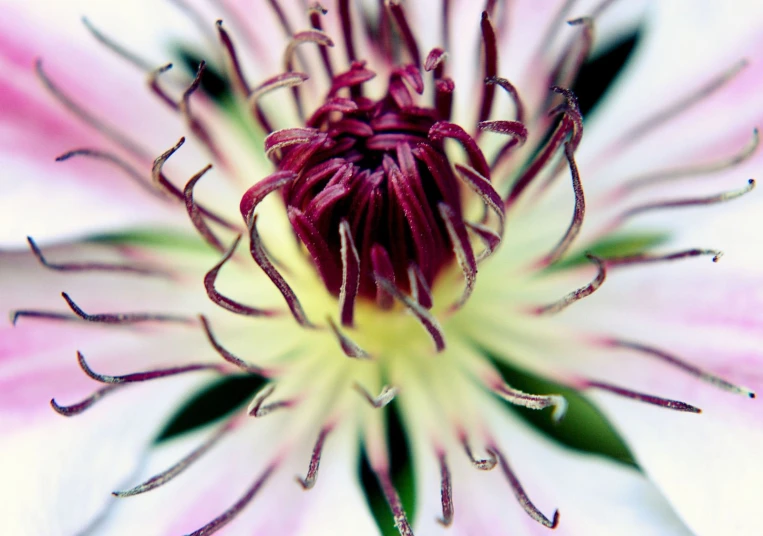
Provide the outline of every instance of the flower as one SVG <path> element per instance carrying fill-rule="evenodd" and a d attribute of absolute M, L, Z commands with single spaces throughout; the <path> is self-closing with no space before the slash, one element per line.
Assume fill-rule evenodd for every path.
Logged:
<path fill-rule="evenodd" d="M 24 25 L 18 12 L 2 33 L 8 165 L 36 179 L 10 185 L 11 226 L 33 234 L 29 252 L 3 252 L 3 288 L 15 326 L 2 334 L 3 505 L 11 508 L 10 533 L 243 533 L 372 534 L 379 531 L 363 492 L 385 499 L 399 533 L 501 534 L 559 529 L 574 533 L 749 533 L 755 526 L 752 491 L 761 473 L 757 366 L 760 362 L 756 253 L 734 249 L 733 230 L 714 215 L 710 226 L 678 209 L 735 201 L 749 208 L 753 181 L 739 176 L 758 165 L 759 63 L 737 61 L 739 50 L 682 50 L 671 56 L 674 44 L 714 42 L 677 35 L 697 8 L 659 7 L 633 66 L 586 127 L 572 85 L 593 44 L 593 22 L 617 7 L 609 2 L 574 9 L 571 2 L 488 2 L 485 11 L 466 2 L 369 5 L 340 0 L 330 8 L 274 1 L 245 14 L 236 2 L 218 4 L 225 22 L 209 26 L 209 5 L 174 0 L 173 6 L 203 33 L 212 27 L 215 47 L 182 49 L 197 74 L 187 81 L 85 21 L 100 46 L 98 53 Z M 567 402 L 561 393 L 526 393 L 506 383 L 522 376 L 514 368 L 586 394 L 614 422 L 644 472 L 562 448 L 528 427 L 499 401 L 563 417 Z M 203 419 L 191 399 L 223 376 L 260 388 L 247 408 Z M 185 407 L 197 427 L 152 447 L 151 442 L 174 413 Z M 747 45 L 761 21 L 751 5 L 745 26 L 731 10 L 734 41 Z M 40 84 L 31 84 L 29 37 L 52 40 L 34 70 Z M 720 250 L 695 248 L 695 237 L 720 241 L 727 255 L 718 266 L 692 257 L 720 258 Z M 51 245 L 52 239 L 107 231 L 94 239 Z M 361 482 L 356 472 L 361 459 L 376 483 Z M 135 74 L 148 77 L 149 92 L 134 89 Z M 750 211 L 738 210 L 750 228 Z"/>

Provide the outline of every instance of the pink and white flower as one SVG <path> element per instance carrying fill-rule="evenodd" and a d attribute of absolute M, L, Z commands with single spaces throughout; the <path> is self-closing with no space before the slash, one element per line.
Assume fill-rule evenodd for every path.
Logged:
<path fill-rule="evenodd" d="M 763 477 L 761 410 L 754 393 L 762 389 L 759 205 L 752 178 L 762 163 L 757 128 L 763 120 L 762 8 L 750 3 L 678 2 L 648 4 L 644 17 L 633 1 L 402 2 L 278 2 L 173 0 L 94 8 L 77 32 L 70 27 L 71 6 L 4 2 L 0 34 L 2 159 L 1 295 L 12 320 L 0 336 L 0 501 L 8 534 L 378 534 L 536 534 L 552 529 L 569 534 L 748 534 L 757 531 L 755 490 Z M 581 418 L 585 398 L 603 413 L 632 451 L 637 467 L 563 445 L 528 425 L 509 405 L 570 419 L 578 436 L 603 432 Z M 607 94 L 584 123 L 573 85 L 586 58 L 633 24 L 642 24 L 640 44 Z M 509 385 L 523 381 L 545 386 L 539 395 Z M 182 434 L 167 428 L 188 419 Z"/>

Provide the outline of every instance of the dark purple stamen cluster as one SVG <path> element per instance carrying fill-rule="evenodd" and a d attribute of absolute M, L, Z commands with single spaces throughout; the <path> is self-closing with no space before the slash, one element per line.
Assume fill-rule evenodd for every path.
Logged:
<path fill-rule="evenodd" d="M 453 137 L 463 144 L 473 164 L 483 176 L 489 177 L 489 167 L 473 140 L 458 127 L 444 121 L 440 109 L 416 107 L 412 92 L 422 94 L 425 86 L 420 72 L 413 64 L 398 68 L 390 75 L 388 94 L 376 102 L 361 95 L 362 85 L 376 75 L 362 62 L 354 62 L 349 70 L 334 77 L 325 102 L 306 120 L 306 127 L 278 130 L 266 138 L 266 149 L 280 172 L 293 172 L 293 179 L 283 187 L 283 196 L 294 231 L 307 250 L 328 290 L 337 296 L 342 292 L 347 266 L 341 255 L 351 242 L 357 255 L 359 276 L 357 295 L 377 301 L 383 307 L 391 306 L 391 297 L 378 285 L 376 273 L 393 282 L 402 292 L 411 293 L 414 285 L 430 288 L 441 269 L 454 260 L 456 249 L 468 249 L 468 265 L 474 265 L 474 255 L 469 245 L 461 212 L 459 182 L 444 151 L 444 138 Z M 418 302 L 425 307 L 432 306 L 427 292 L 421 292 Z M 242 212 L 246 215 L 253 209 L 248 196 L 242 202 Z M 340 229 L 344 221 L 349 229 L 349 240 L 343 240 Z M 459 243 L 455 246 L 450 234 L 455 234 Z M 411 282 L 410 273 L 418 280 Z"/>

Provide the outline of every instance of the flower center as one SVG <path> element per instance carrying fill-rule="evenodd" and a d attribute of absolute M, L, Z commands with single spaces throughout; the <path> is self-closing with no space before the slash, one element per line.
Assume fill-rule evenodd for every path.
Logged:
<path fill-rule="evenodd" d="M 461 221 L 459 185 L 444 151 L 439 112 L 436 108 L 415 106 L 410 89 L 422 94 L 424 86 L 420 72 L 412 65 L 396 69 L 391 73 L 386 96 L 375 101 L 361 95 L 362 84 L 376 75 L 361 62 L 354 62 L 348 72 L 335 76 L 324 103 L 306 120 L 306 127 L 277 131 L 266 143 L 279 170 L 295 172 L 296 177 L 282 192 L 293 230 L 307 250 L 328 290 L 338 296 L 343 286 L 343 253 L 349 237 L 357 254 L 359 275 L 358 296 L 375 300 L 384 308 L 392 305 L 388 294 L 378 287 L 375 274 L 380 274 L 406 293 L 411 291 L 411 273 L 422 286 L 431 287 L 440 270 L 455 258 L 446 220 Z M 340 229 L 344 224 L 349 232 L 344 247 Z"/>

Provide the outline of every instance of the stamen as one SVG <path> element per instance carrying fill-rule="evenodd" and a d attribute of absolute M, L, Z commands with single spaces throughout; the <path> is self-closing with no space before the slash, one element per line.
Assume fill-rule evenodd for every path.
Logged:
<path fill-rule="evenodd" d="M 163 166 L 167 161 L 185 142 L 185 138 L 181 137 L 177 143 L 154 160 L 151 173 L 153 184 L 161 191 L 165 192 L 183 202 L 185 202 L 185 194 L 167 179 L 163 171 Z M 199 204 L 197 204 L 198 211 L 213 221 L 229 229 L 236 231 L 237 227 Z"/>
<path fill-rule="evenodd" d="M 85 27 L 98 42 L 142 71 L 147 72 L 153 69 L 152 65 L 146 60 L 142 58 L 107 36 L 94 26 L 86 16 L 80 19 Z"/>
<path fill-rule="evenodd" d="M 141 313 L 113 313 L 89 314 L 84 312 L 69 296 L 66 292 L 62 292 L 62 296 L 74 313 L 82 319 L 91 322 L 110 324 L 131 324 L 155 321 L 188 324 L 194 323 L 192 319 L 186 316 L 167 314 Z"/>
<path fill-rule="evenodd" d="M 386 385 L 382 386 L 380 393 L 377 397 L 373 397 L 366 389 L 357 382 L 353 384 L 354 389 L 375 409 L 381 409 L 390 403 L 400 391 L 397 387 Z"/>
<path fill-rule="evenodd" d="M 538 411 L 552 406 L 551 419 L 557 423 L 561 421 L 566 413 L 568 404 L 565 398 L 561 395 L 535 395 L 526 393 L 512 387 L 500 380 L 496 380 L 490 387 L 493 391 L 509 403 Z"/>
<path fill-rule="evenodd" d="M 474 192 L 482 199 L 487 209 L 492 210 L 498 219 L 497 232 L 498 236 L 502 237 L 504 230 L 505 209 L 501 197 L 495 190 L 490 182 L 486 177 L 482 176 L 475 170 L 467 166 L 463 166 L 459 164 L 455 164 L 458 175 L 469 187 Z"/>
<path fill-rule="evenodd" d="M 252 112 L 262 128 L 267 133 L 273 133 L 275 129 L 264 113 L 259 103 L 259 99 L 266 94 L 277 89 L 294 87 L 302 83 L 308 79 L 308 75 L 300 72 L 290 72 L 277 75 L 268 79 L 252 90 L 248 97 L 248 104 Z"/>
<path fill-rule="evenodd" d="M 258 204 L 269 194 L 289 184 L 296 178 L 296 173 L 289 171 L 279 171 L 259 181 L 245 192 L 240 203 L 240 211 L 246 224 L 250 226 L 254 215 L 254 211 Z"/>
<path fill-rule="evenodd" d="M 287 36 L 291 36 L 293 32 L 292 28 L 287 18 L 278 1 L 279 0 L 268 0 L 271 7 L 275 12 L 281 26 L 284 32 Z"/>
<path fill-rule="evenodd" d="M 442 74 L 442 67 L 448 55 L 442 48 L 434 47 L 428 54 L 424 64 L 424 70 L 428 72 L 435 71 L 434 76 L 435 79 L 440 79 Z"/>
<path fill-rule="evenodd" d="M 338 0 L 338 8 L 341 21 L 342 30 L 348 63 L 354 62 L 357 59 L 352 32 L 352 23 L 349 5 L 351 1 L 347 0 Z"/>
<path fill-rule="evenodd" d="M 488 458 L 484 459 L 478 459 L 474 456 L 466 435 L 463 431 L 460 434 L 460 440 L 467 456 L 475 468 L 479 470 L 486 471 L 492 470 L 497 465 L 497 459 L 495 455 L 491 450 L 487 449 Z"/>
<path fill-rule="evenodd" d="M 326 438 L 333 428 L 329 425 L 322 428 L 320 432 L 312 453 L 307 474 L 304 479 L 298 476 L 296 478 L 298 483 L 301 485 L 304 490 L 309 490 L 313 488 L 316 483 L 323 446 Z"/>
<path fill-rule="evenodd" d="M 222 20 L 217 20 L 216 24 L 219 38 L 225 52 L 224 57 L 231 82 L 235 90 L 241 95 L 245 97 L 250 95 L 249 85 L 243 72 L 243 70 L 235 50 L 235 46 L 228 32 L 224 29 Z"/>
<path fill-rule="evenodd" d="M 295 404 L 295 400 L 289 400 L 273 402 L 267 405 L 263 405 L 266 399 L 272 394 L 276 386 L 271 384 L 264 388 L 254 399 L 248 412 L 249 415 L 256 418 L 263 417 L 272 412 L 278 409 L 291 407 Z"/>
<path fill-rule="evenodd" d="M 37 58 L 35 65 L 36 74 L 45 87 L 55 99 L 80 120 L 87 124 L 121 147 L 139 158 L 149 160 L 151 157 L 148 151 L 123 134 L 92 114 L 73 100 L 60 88 L 50 79 L 43 69 L 42 60 Z"/>
<path fill-rule="evenodd" d="M 429 334 L 435 344 L 436 350 L 438 352 L 445 350 L 445 344 L 444 333 L 438 321 L 430 312 L 399 290 L 392 281 L 383 277 L 379 272 L 374 271 L 377 283 L 387 292 L 400 301 L 419 321 Z"/>
<path fill-rule="evenodd" d="M 421 57 L 415 37 L 406 18 L 404 9 L 399 0 L 386 0 L 386 4 L 391 13 L 400 32 L 403 41 L 413 64 L 420 70 L 421 65 Z"/>
<path fill-rule="evenodd" d="M 565 309 L 572 304 L 594 293 L 602 285 L 606 278 L 606 268 L 608 262 L 590 254 L 586 254 L 588 260 L 597 265 L 598 271 L 597 275 L 594 280 L 590 283 L 568 294 L 561 299 L 550 304 L 536 308 L 533 312 L 538 315 L 549 314 L 555 314 Z"/>
<path fill-rule="evenodd" d="M 760 143 L 760 137 L 758 128 L 754 128 L 752 137 L 742 150 L 728 157 L 722 158 L 715 162 L 697 166 L 658 171 L 626 180 L 616 192 L 620 196 L 650 186 L 688 177 L 693 177 L 711 174 L 736 166 L 744 162 L 754 155 Z"/>
<path fill-rule="evenodd" d="M 494 28 L 491 22 L 487 11 L 483 11 L 481 17 L 481 28 L 484 58 L 484 76 L 486 81 L 483 86 L 481 103 L 478 118 L 478 124 L 484 122 L 489 118 L 495 95 L 495 85 L 491 83 L 487 83 L 487 80 L 493 79 L 497 76 L 498 62 L 498 56 L 497 41 Z M 477 130 L 478 135 L 482 130 Z"/>
<path fill-rule="evenodd" d="M 711 196 L 653 203 L 646 204 L 635 207 L 624 212 L 620 217 L 620 221 L 624 220 L 638 214 L 658 209 L 708 205 L 729 201 L 745 195 L 755 188 L 755 179 L 749 179 L 748 183 L 745 187 Z"/>
<path fill-rule="evenodd" d="M 172 466 L 142 483 L 132 488 L 125 490 L 112 492 L 112 495 L 121 498 L 129 497 L 147 492 L 157 488 L 165 484 L 173 479 L 184 471 L 205 454 L 214 446 L 229 432 L 234 429 L 238 423 L 238 419 L 231 419 L 224 425 L 217 430 L 201 444 Z"/>
<path fill-rule="evenodd" d="M 29 310 L 15 310 L 10 312 L 10 322 L 14 327 L 20 317 L 34 318 L 69 321 L 78 321 L 79 317 L 70 314 L 47 311 Z"/>
<path fill-rule="evenodd" d="M 248 373 L 259 375 L 265 377 L 271 377 L 273 372 L 260 366 L 252 365 L 234 355 L 222 346 L 212 332 L 208 319 L 203 315 L 198 315 L 206 335 L 212 347 L 223 359 Z"/>
<path fill-rule="evenodd" d="M 626 132 L 613 143 L 613 147 L 619 147 L 632 144 L 638 139 L 694 106 L 720 89 L 738 75 L 750 63 L 745 59 L 737 62 L 730 68 L 716 76 L 707 83 L 688 95 L 683 96 L 680 100 L 644 120 Z M 608 155 L 612 150 L 603 152 Z"/>
<path fill-rule="evenodd" d="M 98 390 L 91 395 L 80 402 L 66 406 L 59 405 L 55 399 L 51 399 L 50 404 L 53 409 L 58 413 L 66 417 L 74 416 L 82 413 L 89 408 L 106 395 L 124 386 L 126 384 L 112 384 Z"/>
<path fill-rule="evenodd" d="M 485 249 L 476 257 L 477 264 L 492 255 L 499 245 L 502 239 L 500 235 L 484 226 L 483 225 L 470 222 L 464 222 L 468 229 L 475 233 L 483 243 L 485 245 Z"/>
<path fill-rule="evenodd" d="M 194 226 L 199 233 L 209 244 L 220 252 L 224 252 L 225 248 L 217 237 L 203 219 L 197 205 L 194 200 L 193 193 L 196 184 L 206 172 L 212 168 L 211 163 L 193 176 L 186 184 L 184 190 L 184 194 L 186 209 L 191 220 Z"/>
<path fill-rule="evenodd" d="M 460 298 L 452 305 L 451 310 L 454 311 L 460 309 L 466 302 L 472 293 L 476 282 L 477 268 L 477 264 L 473 251 L 471 247 L 465 225 L 457 217 L 454 210 L 445 203 L 439 203 L 438 208 L 441 216 L 444 222 L 458 262 L 463 274 L 465 283 L 464 289 Z"/>
<path fill-rule="evenodd" d="M 157 188 L 153 183 L 146 179 L 146 177 L 134 167 L 118 156 L 112 153 L 95 149 L 87 148 L 83 148 L 66 152 L 55 159 L 56 163 L 66 161 L 75 156 L 84 156 L 105 161 L 114 165 L 121 170 L 146 191 L 156 197 L 166 200 L 166 197 Z"/>
<path fill-rule="evenodd" d="M 342 283 L 339 296 L 339 306 L 341 322 L 343 326 L 353 327 L 354 307 L 360 281 L 360 258 L 352 237 L 352 233 L 349 224 L 344 218 L 340 223 L 339 229 L 341 245 L 340 252 L 342 264 Z"/>
<path fill-rule="evenodd" d="M 189 536 L 206 536 L 212 534 L 220 529 L 234 519 L 252 500 L 270 476 L 277 466 L 277 461 L 270 464 L 247 491 L 234 505 L 212 521 L 190 534 Z"/>
<path fill-rule="evenodd" d="M 233 255 L 240 241 L 242 235 L 239 234 L 232 245 L 225 253 L 222 259 L 211 269 L 205 275 L 204 280 L 204 284 L 208 297 L 216 304 L 222 308 L 237 314 L 247 316 L 275 316 L 281 313 L 277 311 L 257 308 L 245 305 L 231 299 L 221 294 L 216 290 L 215 285 L 219 272 L 223 266 Z"/>
<path fill-rule="evenodd" d="M 570 86 L 579 72 L 582 65 L 588 56 L 592 47 L 594 39 L 594 22 L 592 17 L 583 17 L 566 22 L 571 26 L 581 26 L 581 33 L 569 43 L 562 54 L 558 62 L 552 71 L 551 80 L 554 84 L 566 86 Z"/>
<path fill-rule="evenodd" d="M 394 520 L 395 526 L 401 536 L 413 536 L 413 532 L 411 528 L 398 493 L 393 484 L 387 468 L 373 468 L 386 500 L 392 512 Z"/>
<path fill-rule="evenodd" d="M 441 34 L 443 45 L 445 50 L 451 50 L 450 43 L 450 27 L 451 5 L 451 0 L 442 0 L 442 7 Z"/>
<path fill-rule="evenodd" d="M 433 300 L 431 291 L 420 268 L 414 263 L 410 263 L 408 270 L 409 282 L 411 289 L 411 293 L 413 300 L 417 302 L 423 307 L 430 310 L 433 305 Z"/>
<path fill-rule="evenodd" d="M 453 101 L 453 93 L 455 89 L 455 83 L 449 78 L 443 78 L 435 81 L 435 96 L 434 100 L 436 109 L 438 113 L 438 117 L 443 121 L 449 121 L 452 115 Z"/>
<path fill-rule="evenodd" d="M 321 15 L 326 15 L 327 11 L 325 8 L 318 3 L 314 3 L 308 8 L 308 12 L 311 24 L 314 29 L 321 31 L 323 31 L 321 20 Z M 325 69 L 329 79 L 333 78 L 333 70 L 328 52 L 325 47 L 320 47 L 319 50 Z"/>
<path fill-rule="evenodd" d="M 559 522 L 559 511 L 555 510 L 552 520 L 550 520 L 542 513 L 537 508 L 530 500 L 518 479 L 509 465 L 505 457 L 497 446 L 493 445 L 487 449 L 489 453 L 497 458 L 500 464 L 502 470 L 516 498 L 520 505 L 530 517 L 545 527 L 553 529 L 557 527 Z"/>
<path fill-rule="evenodd" d="M 701 409 L 686 403 L 645 394 L 629 390 L 606 383 L 595 381 L 586 380 L 581 384 L 581 388 L 592 388 L 604 390 L 623 397 L 654 405 L 668 409 L 692 413 L 701 413 Z"/>
<path fill-rule="evenodd" d="M 525 111 L 523 102 L 516 88 L 508 79 L 495 76 L 494 77 L 490 77 L 485 80 L 485 84 L 491 85 L 496 84 L 498 85 L 508 93 L 514 105 L 516 122 L 524 123 L 524 119 Z"/>
<path fill-rule="evenodd" d="M 164 369 L 159 369 L 143 372 L 135 373 L 119 376 L 113 376 L 101 374 L 94 372 L 87 363 L 82 353 L 77 350 L 77 357 L 79 366 L 87 376 L 101 383 L 112 384 L 133 383 L 153 380 L 185 373 L 203 370 L 212 370 L 223 373 L 224 369 L 218 365 L 202 364 L 194 364 Z"/>
<path fill-rule="evenodd" d="M 295 33 L 285 48 L 283 59 L 284 72 L 289 72 L 293 71 L 293 61 L 296 50 L 301 45 L 307 43 L 313 43 L 320 47 L 333 47 L 334 43 L 330 36 L 324 32 L 319 30 L 308 30 Z"/>
<path fill-rule="evenodd" d="M 94 271 L 114 272 L 133 273 L 143 275 L 150 275 L 168 277 L 167 273 L 158 270 L 135 266 L 116 264 L 91 262 L 77 263 L 51 263 L 43 256 L 42 252 L 32 238 L 28 236 L 27 241 L 33 253 L 43 266 L 52 270 L 65 272 Z"/>
<path fill-rule="evenodd" d="M 257 213 L 251 217 L 250 230 L 250 250 L 251 256 L 273 283 L 283 296 L 295 320 L 303 327 L 314 327 L 308 319 L 296 295 L 280 273 L 271 262 L 267 253 L 264 248 L 259 234 L 256 227 Z"/>
<path fill-rule="evenodd" d="M 607 267 L 632 265 L 677 260 L 687 258 L 707 255 L 712 256 L 712 261 L 717 263 L 724 253 L 718 250 L 700 249 L 696 248 L 678 252 L 660 255 L 651 255 L 646 253 L 617 257 L 612 257 L 601 259 Z"/>
<path fill-rule="evenodd" d="M 328 316 L 327 320 L 333 332 L 337 338 L 344 353 L 350 358 L 363 359 L 370 359 L 370 355 L 345 334 L 343 333 L 330 316 Z"/>
<path fill-rule="evenodd" d="M 756 393 L 747 388 L 733 384 L 713 374 L 707 372 L 673 355 L 653 347 L 633 342 L 617 339 L 604 339 L 602 342 L 608 346 L 631 349 L 676 367 L 685 372 L 699 379 L 725 391 L 746 396 L 750 398 L 756 398 Z"/>
<path fill-rule="evenodd" d="M 445 452 L 441 452 L 438 456 L 440 466 L 441 478 L 441 501 L 443 514 L 441 518 L 437 518 L 437 522 L 445 527 L 449 527 L 452 523 L 454 515 L 454 511 L 452 495 L 452 490 L 451 475 L 446 460 Z"/>
<path fill-rule="evenodd" d="M 429 132 L 429 139 L 434 142 L 442 141 L 445 138 L 451 138 L 459 142 L 465 150 L 470 161 L 471 166 L 479 173 L 485 177 L 490 179 L 490 168 L 483 154 L 475 140 L 464 131 L 463 128 L 456 124 L 443 121 L 439 121 L 432 126 Z"/>
<path fill-rule="evenodd" d="M 548 266 L 553 264 L 559 260 L 567 251 L 578 234 L 582 226 L 585 210 L 585 199 L 578 169 L 574 157 L 572 146 L 568 141 L 565 145 L 565 155 L 568 161 L 572 179 L 572 184 L 575 197 L 575 203 L 573 216 L 569 227 L 567 231 L 556 247 L 541 261 L 540 266 Z"/>
<path fill-rule="evenodd" d="M 380 281 L 380 279 L 384 279 L 390 282 L 394 287 L 395 283 L 394 270 L 389 255 L 384 247 L 378 244 L 374 244 L 371 249 L 372 270 L 375 275 L 375 281 L 377 286 L 376 301 L 380 309 L 391 309 L 394 303 L 394 295 L 386 291 Z"/>

